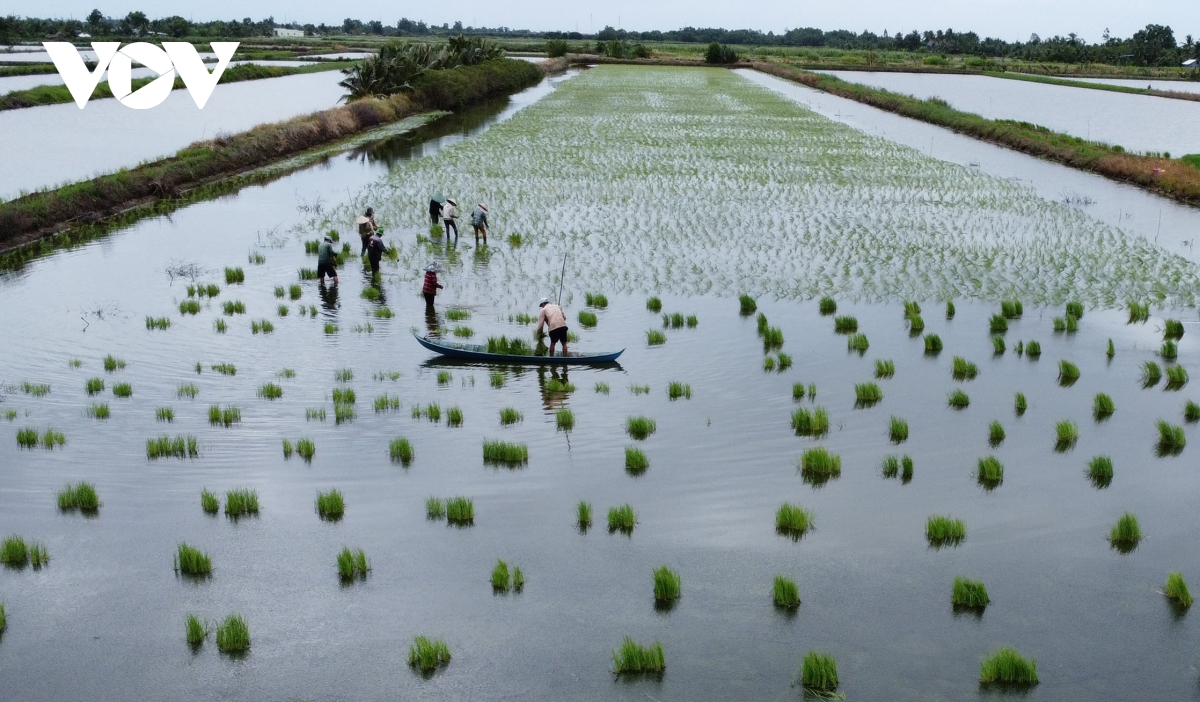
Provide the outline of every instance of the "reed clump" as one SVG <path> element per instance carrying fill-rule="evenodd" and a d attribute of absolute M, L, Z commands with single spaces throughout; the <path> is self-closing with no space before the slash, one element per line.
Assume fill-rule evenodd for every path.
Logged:
<path fill-rule="evenodd" d="M 637 417 L 628 417 L 626 425 L 626 431 L 631 437 L 637 440 L 644 440 L 656 431 L 656 424 L 655 420 L 642 416 Z"/>
<path fill-rule="evenodd" d="M 412 461 L 415 454 L 412 446 L 407 438 L 395 438 L 389 442 L 389 458 L 394 463 L 399 463 L 407 467 Z"/>
<path fill-rule="evenodd" d="M 1124 512 L 1110 531 L 1110 545 L 1119 550 L 1125 551 L 1134 549 L 1143 537 L 1140 529 L 1140 525 L 1135 515 L 1129 512 Z"/>
<path fill-rule="evenodd" d="M 345 546 L 337 556 L 336 563 L 340 579 L 345 582 L 361 579 L 365 580 L 371 570 L 369 561 L 363 549 L 352 550 Z"/>
<path fill-rule="evenodd" d="M 805 656 L 802 663 L 800 673 L 800 679 L 803 689 L 821 696 L 827 696 L 837 689 L 839 682 L 836 660 L 831 654 L 809 651 Z"/>
<path fill-rule="evenodd" d="M 212 571 L 211 559 L 209 555 L 184 543 L 179 543 L 174 560 L 174 569 L 183 575 L 198 576 L 210 576 Z"/>
<path fill-rule="evenodd" d="M 979 484 L 990 490 L 999 486 L 1003 483 L 1004 473 L 1004 465 L 994 456 L 990 456 L 978 460 L 977 477 Z"/>
<path fill-rule="evenodd" d="M 421 635 L 415 637 L 408 654 L 408 664 L 412 667 L 417 668 L 423 672 L 427 673 L 446 665 L 450 662 L 451 654 L 447 644 L 441 640 L 431 640 L 425 636 Z"/>
<path fill-rule="evenodd" d="M 626 447 L 625 452 L 625 469 L 632 475 L 641 475 L 649 468 L 649 461 L 644 452 L 639 449 L 632 447 Z"/>
<path fill-rule="evenodd" d="M 956 380 L 962 381 L 965 380 L 972 380 L 978 375 L 978 369 L 976 364 L 968 361 L 963 357 L 955 356 L 952 363 L 952 377 Z"/>
<path fill-rule="evenodd" d="M 773 582 L 773 601 L 775 606 L 786 609 L 794 609 L 800 605 L 800 598 L 798 588 L 794 581 L 782 575 L 775 575 Z"/>
<path fill-rule="evenodd" d="M 344 498 L 341 492 L 335 488 L 327 492 L 319 492 L 316 501 L 316 508 L 320 519 L 330 521 L 339 521 L 344 515 L 345 507 Z"/>
<path fill-rule="evenodd" d="M 818 437 L 827 434 L 829 429 L 829 419 L 826 409 L 819 407 L 814 407 L 811 411 L 805 408 L 799 408 L 792 413 L 791 425 L 797 436 L 813 436 Z"/>
<path fill-rule="evenodd" d="M 980 682 L 986 685 L 993 684 L 1020 685 L 1033 685 L 1039 682 L 1035 660 L 1023 658 L 1014 648 L 1002 647 L 990 654 L 981 661 Z"/>
<path fill-rule="evenodd" d="M 225 514 L 234 519 L 248 515 L 256 515 L 260 512 L 257 491 L 250 489 L 234 489 L 226 492 Z"/>
<path fill-rule="evenodd" d="M 822 316 L 826 316 L 835 314 L 837 310 L 837 303 L 832 297 L 823 297 L 819 302 L 819 312 Z"/>
<path fill-rule="evenodd" d="M 486 464 L 519 465 L 528 463 L 528 450 L 527 445 L 493 440 L 485 440 L 483 444 L 483 459 Z"/>
<path fill-rule="evenodd" d="M 93 484 L 88 482 L 79 482 L 74 485 L 68 484 L 57 494 L 57 501 L 59 509 L 65 511 L 78 510 L 85 513 L 96 513 L 101 505 L 98 495 Z"/>
<path fill-rule="evenodd" d="M 926 532 L 926 538 L 931 547 L 937 548 L 956 545 L 962 542 L 966 537 L 965 524 L 960 520 L 945 516 L 931 516 L 927 519 Z"/>
<path fill-rule="evenodd" d="M 952 605 L 957 608 L 981 609 L 991 602 L 983 582 L 969 579 L 961 576 L 956 576 L 952 588 Z"/>
<path fill-rule="evenodd" d="M 1193 600 L 1186 583 L 1180 571 L 1174 571 L 1169 573 L 1163 591 L 1165 596 L 1172 600 L 1181 607 L 1186 609 L 1192 604 Z"/>
<path fill-rule="evenodd" d="M 585 532 L 592 524 L 592 507 L 589 502 L 581 500 L 577 505 L 577 515 L 576 523 L 580 530 Z"/>
<path fill-rule="evenodd" d="M 608 528 L 610 533 L 618 531 L 630 535 L 637 522 L 636 516 L 632 507 L 628 503 L 617 507 L 613 507 L 608 510 L 607 516 Z"/>
<path fill-rule="evenodd" d="M 620 648 L 613 652 L 614 672 L 619 675 L 654 673 L 662 673 L 665 669 L 665 659 L 663 649 L 660 642 L 656 641 L 651 646 L 642 646 L 626 636 Z"/>
<path fill-rule="evenodd" d="M 216 630 L 216 642 L 219 650 L 224 653 L 239 654 L 249 650 L 251 642 L 248 626 L 244 619 L 239 614 L 231 614 L 226 619 Z"/>
<path fill-rule="evenodd" d="M 1111 482 L 1113 475 L 1113 465 L 1110 457 L 1106 456 L 1096 456 L 1089 461 L 1088 466 L 1088 477 L 1096 488 L 1107 488 Z"/>
<path fill-rule="evenodd" d="M 776 530 L 778 534 L 789 536 L 795 540 L 801 538 L 812 527 L 812 512 L 802 507 L 784 501 L 776 513 Z"/>

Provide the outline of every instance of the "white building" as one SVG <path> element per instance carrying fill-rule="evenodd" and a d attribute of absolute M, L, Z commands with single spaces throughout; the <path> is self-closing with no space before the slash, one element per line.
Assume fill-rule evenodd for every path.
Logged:
<path fill-rule="evenodd" d="M 283 28 L 274 28 L 274 37 L 302 37 L 305 35 L 303 30 Z"/>

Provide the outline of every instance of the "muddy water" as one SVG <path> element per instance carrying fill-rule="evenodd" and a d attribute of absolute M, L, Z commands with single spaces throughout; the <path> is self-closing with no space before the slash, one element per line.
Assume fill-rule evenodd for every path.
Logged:
<path fill-rule="evenodd" d="M 1156 590 L 1173 568 L 1196 581 L 1193 446 L 1176 458 L 1155 457 L 1153 420 L 1181 421 L 1182 404 L 1195 393 L 1140 389 L 1137 367 L 1159 346 L 1161 318 L 1128 327 L 1119 313 L 1087 311 L 1078 334 L 1055 336 L 1048 311 L 1028 308 L 1006 338 L 1042 341 L 1041 360 L 992 355 L 987 305 L 959 301 L 956 319 L 944 320 L 939 303 L 925 300 L 926 331 L 941 334 L 946 351 L 932 359 L 906 331 L 900 304 L 842 305 L 872 341 L 866 356 L 851 354 L 813 303 L 760 302 L 760 309 L 782 330 L 795 367 L 766 375 L 755 327 L 729 298 L 663 296 L 664 311 L 699 315 L 697 329 L 669 331 L 666 345 L 647 348 L 643 331 L 661 326 L 642 299 L 612 295 L 595 331 L 574 324 L 583 293 L 567 281 L 565 299 L 582 349 L 627 349 L 618 366 L 568 371 L 577 391 L 564 398 L 544 391 L 550 372 L 505 370 L 505 387 L 491 388 L 488 368 L 437 363 L 408 336 L 428 324 L 412 272 L 384 265 L 384 301 L 397 317 L 375 319 L 358 263 L 345 267 L 337 292 L 305 281 L 300 302 L 279 301 L 272 291 L 315 263 L 289 230 L 319 198 L 331 201 L 379 173 L 386 160 L 342 158 L 218 202 L 200 204 L 80 249 L 43 259 L 4 279 L 5 383 L 49 382 L 49 396 L 6 395 L 2 407 L 19 413 L 6 429 L 55 426 L 68 436 L 65 449 L 20 451 L 11 438 L 0 441 L 0 531 L 43 541 L 54 560 L 41 572 L 0 570 L 9 627 L 0 644 L 0 697 L 7 699 L 353 699 L 439 698 L 796 699 L 789 681 L 810 648 L 837 655 L 843 690 L 851 699 L 958 700 L 978 697 L 978 659 L 1001 644 L 1036 658 L 1042 680 L 1030 700 L 1187 699 L 1196 693 L 1194 618 L 1177 616 Z M 487 276 L 487 259 L 465 242 L 449 257 L 437 322 L 452 303 L 469 309 L 476 337 L 529 332 L 507 315 L 532 311 L 531 301 L 464 292 L 457 270 Z M 186 613 L 215 619 L 236 610 L 248 618 L 252 652 L 241 660 L 219 656 L 211 639 L 196 653 L 182 639 Z M 668 672 L 660 679 L 614 680 L 609 652 L 627 635 L 665 646 Z M 833 428 L 820 442 L 794 436 L 788 426 L 793 382 L 815 383 Z M 195 318 L 178 315 L 184 283 L 163 273 L 171 262 L 197 263 L 222 294 Z M 263 513 L 236 523 L 200 512 L 199 491 L 257 488 Z M 405 666 L 406 647 L 417 633 L 446 639 L 454 656 L 447 668 L 426 680 Z M 794 464 L 802 450 L 818 444 L 842 454 L 842 476 L 818 489 L 804 483 Z M 56 512 L 54 490 L 81 478 L 95 482 L 104 504 L 96 520 Z M 986 581 L 993 603 L 980 618 L 953 614 L 948 591 L 957 573 Z M 424 518 L 425 497 L 474 496 L 476 525 L 460 530 Z M 144 439 L 163 433 L 197 435 L 202 455 L 195 460 L 146 461 Z M 200 583 L 175 578 L 170 557 L 182 539 L 213 554 L 215 576 Z M 784 499 L 815 510 L 815 530 L 798 542 L 774 535 L 772 514 Z M 921 528 L 931 513 L 964 518 L 969 537 L 958 549 L 929 550 Z M 528 443 L 531 462 L 516 471 L 483 465 L 479 445 L 487 437 Z M 1111 551 L 1104 536 L 1123 509 L 1137 513 L 1149 538 L 1128 556 Z M 669 613 L 654 609 L 650 572 L 663 563 L 681 572 L 684 597 Z M 343 545 L 367 550 L 374 570 L 363 584 L 339 585 L 333 559 Z M 855 409 L 852 385 L 871 380 L 873 359 L 897 364 L 879 406 Z M 340 368 L 352 368 L 358 418 L 335 426 L 329 395 Z M 493 595 L 488 578 L 497 556 L 521 566 L 529 581 L 520 595 Z M 776 572 L 796 579 L 804 603 L 793 616 L 774 611 L 768 593 Z M 346 494 L 347 516 L 336 525 L 319 521 L 312 507 L 316 492 L 334 487 Z M 411 407 L 432 402 L 464 409 L 461 429 L 410 418 Z M 1007 466 L 1004 485 L 988 493 L 973 480 L 975 461 L 993 452 Z M 606 508 L 627 502 L 639 513 L 633 536 L 609 535 L 602 525 Z M 882 457 L 911 454 L 916 476 L 907 486 L 879 475 Z M 1111 454 L 1117 475 L 1100 491 L 1082 474 L 1087 458 Z M 1053 452 L 1053 423 L 1069 417 L 1080 424 L 1081 439 L 1071 452 Z M 213 403 L 240 405 L 244 421 L 231 429 L 209 427 L 204 414 Z M 317 443 L 313 464 L 282 458 L 279 440 L 307 436 Z M 249 308 L 222 336 L 212 331 L 221 301 L 238 299 Z M 386 443 L 399 435 L 412 440 L 417 457 L 408 469 L 389 463 Z M 642 443 L 623 434 L 624 419 L 639 414 L 657 419 L 657 433 Z M 636 479 L 623 471 L 623 447 L 643 447 L 652 467 Z M 1191 312 L 1176 312 L 1188 323 L 1179 358 L 1195 373 L 1196 329 Z M 1112 394 L 1118 413 L 1101 425 L 1090 419 L 1092 394 Z M 957 384 L 948 370 L 954 354 L 979 363 L 979 378 Z M 912 436 L 900 447 L 889 444 L 885 429 L 892 414 L 908 418 Z M 599 523 L 584 535 L 573 526 L 574 504 L 591 500 Z M 1071 389 L 1054 384 L 1060 357 L 1076 361 L 1083 376 Z M 401 412 L 375 414 L 370 400 L 385 393 L 401 398 Z M 552 412 L 562 406 L 575 411 L 576 429 L 557 433 Z M 1009 435 L 999 448 L 987 447 L 986 426 L 997 418 Z M 955 386 L 971 394 L 971 406 L 960 413 L 944 405 Z M 106 423 L 85 417 L 82 408 L 103 400 L 113 409 Z M 507 405 L 524 412 L 523 423 L 503 429 L 496 414 Z M 271 380 L 285 388 L 279 402 L 257 399 L 256 388 Z M 691 383 L 692 400 L 668 400 L 669 380 Z M 109 352 L 129 362 L 122 372 L 104 374 L 99 361 Z M 87 377 L 104 377 L 109 391 L 89 399 L 82 388 Z M 219 270 L 242 265 L 247 283 L 227 287 Z M 145 315 L 172 317 L 170 331 L 146 331 Z M 1020 419 L 1011 410 L 1014 391 L 1025 391 L 1031 407 Z M 272 335 L 252 335 L 250 319 L 273 319 Z M 305 408 L 325 407 L 328 422 L 305 422 Z M 112 398 L 113 382 L 131 382 L 133 398 Z M 175 397 L 182 382 L 200 387 L 194 402 Z M 154 421 L 158 406 L 175 408 L 173 425 Z M 238 366 L 232 378 L 208 369 L 221 361 Z M 317 307 L 318 319 L 297 316 L 300 303 Z M 1102 353 L 1110 336 L 1118 349 L 1111 364 Z M 399 371 L 398 381 L 371 379 L 377 371 Z M 251 249 L 267 257 L 260 267 L 246 262 Z"/>

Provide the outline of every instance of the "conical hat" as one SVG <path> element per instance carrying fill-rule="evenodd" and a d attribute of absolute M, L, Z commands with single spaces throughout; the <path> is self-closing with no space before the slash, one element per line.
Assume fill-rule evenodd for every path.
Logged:
<path fill-rule="evenodd" d="M 359 225 L 368 223 L 370 221 L 368 217 L 364 216 L 359 216 L 356 220 L 356 224 L 360 224 Z"/>

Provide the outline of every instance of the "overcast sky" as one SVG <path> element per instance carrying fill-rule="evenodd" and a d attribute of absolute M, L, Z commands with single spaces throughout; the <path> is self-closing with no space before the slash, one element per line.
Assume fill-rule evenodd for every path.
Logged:
<path fill-rule="evenodd" d="M 1020 41 L 1035 32 L 1043 37 L 1074 32 L 1094 43 L 1108 27 L 1114 35 L 1127 36 L 1150 23 L 1171 25 L 1181 42 L 1186 34 L 1200 35 L 1200 0 L 832 0 L 740 0 L 608 0 L 604 2 L 581 2 L 569 0 L 442 0 L 432 3 L 375 0 L 341 3 L 312 0 L 210 0 L 186 3 L 151 0 L 116 4 L 102 0 L 6 0 L 0 13 L 33 16 L 85 17 L 94 6 L 109 16 L 120 17 L 137 8 L 153 17 L 177 14 L 196 21 L 250 17 L 258 20 L 272 15 L 278 21 L 338 24 L 348 15 L 365 21 L 375 19 L 394 25 L 401 16 L 438 25 L 461 20 L 465 25 L 594 32 L 608 25 L 639 31 L 699 27 L 750 28 L 780 32 L 797 26 L 888 32 L 947 28 Z"/>

